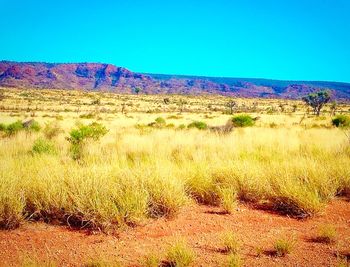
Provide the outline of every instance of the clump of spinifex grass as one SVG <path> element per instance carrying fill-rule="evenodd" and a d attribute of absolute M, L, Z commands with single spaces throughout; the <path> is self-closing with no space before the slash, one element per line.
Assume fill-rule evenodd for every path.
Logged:
<path fill-rule="evenodd" d="M 59 266 L 59 265 L 56 258 L 55 260 L 50 253 L 46 253 L 45 255 L 40 255 L 36 252 L 25 252 L 21 251 L 16 255 L 19 262 L 18 266 L 25 267 L 54 267 Z"/>
<path fill-rule="evenodd" d="M 211 205 L 220 205 L 228 212 L 233 210 L 236 198 L 243 201 L 266 203 L 276 210 L 287 215 L 302 218 L 313 215 L 321 211 L 326 203 L 336 195 L 346 193 L 350 185 L 349 147 L 345 146 L 346 136 L 338 129 L 302 129 L 297 126 L 285 130 L 282 126 L 273 129 L 252 127 L 237 129 L 229 135 L 219 135 L 206 131 L 181 131 L 170 129 L 154 130 L 141 133 L 132 127 L 136 119 L 122 117 L 115 119 L 123 125 L 131 125 L 123 128 L 104 121 L 100 125 L 108 125 L 110 131 L 97 142 L 83 141 L 83 161 L 73 160 L 71 146 L 75 141 L 66 142 L 63 132 L 48 141 L 56 147 L 56 153 L 29 153 L 41 133 L 33 133 L 29 135 L 24 131 L 20 131 L 9 138 L 0 138 L 0 227 L 5 228 L 15 228 L 24 220 L 42 220 L 49 223 L 56 221 L 78 227 L 94 227 L 102 230 L 125 225 L 135 225 L 147 217 L 176 216 L 182 206 L 187 204 L 189 198 Z M 75 120 L 67 116 L 60 127 L 66 131 L 70 129 Z M 36 150 L 46 151 L 46 145 L 39 144 Z M 194 115 L 188 114 L 192 121 L 198 119 Z M 226 116 L 219 124 L 227 120 Z M 79 127 L 74 127 L 80 132 Z"/>
<path fill-rule="evenodd" d="M 276 256 L 281 257 L 283 257 L 291 253 L 294 248 L 296 243 L 294 239 L 288 238 L 282 238 L 275 241 L 274 246 Z"/>
<path fill-rule="evenodd" d="M 159 267 L 161 264 L 161 259 L 159 255 L 155 253 L 149 253 L 142 259 L 141 264 L 142 266 L 147 267 Z"/>
<path fill-rule="evenodd" d="M 241 256 L 240 256 L 237 254 L 233 253 L 228 256 L 228 262 L 227 266 L 230 267 L 239 267 L 243 266 L 243 262 Z"/>
<path fill-rule="evenodd" d="M 318 234 L 316 238 L 315 239 L 317 242 L 329 244 L 334 243 L 336 242 L 337 234 L 336 228 L 333 225 L 327 224 L 323 225 L 321 225 L 318 230 Z"/>
<path fill-rule="evenodd" d="M 170 246 L 166 254 L 166 259 L 170 266 L 186 267 L 193 263 L 194 259 L 195 259 L 195 255 L 191 248 L 188 246 L 184 240 L 176 240 L 175 243 Z"/>
<path fill-rule="evenodd" d="M 241 246 L 239 241 L 236 235 L 232 232 L 226 232 L 221 236 L 222 250 L 222 251 L 226 253 L 237 254 L 239 251 Z"/>
<path fill-rule="evenodd" d="M 119 267 L 123 266 L 118 262 L 120 261 L 115 260 L 100 258 L 95 258 L 88 260 L 84 265 L 83 263 L 82 267 Z"/>
<path fill-rule="evenodd" d="M 220 198 L 220 204 L 223 209 L 225 213 L 232 213 L 237 206 L 237 197 L 236 190 L 232 188 L 221 188 L 219 192 Z"/>

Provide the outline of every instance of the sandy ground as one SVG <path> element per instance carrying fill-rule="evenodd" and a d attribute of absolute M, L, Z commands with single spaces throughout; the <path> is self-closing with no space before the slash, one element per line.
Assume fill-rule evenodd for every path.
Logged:
<path fill-rule="evenodd" d="M 124 266 L 142 266 L 140 263 L 146 254 L 153 253 L 159 255 L 164 255 L 167 248 L 179 237 L 185 238 L 196 253 L 196 259 L 193 266 L 223 266 L 227 265 L 228 256 L 221 252 L 220 236 L 227 231 L 234 231 L 241 242 L 242 246 L 240 253 L 245 266 L 339 266 L 340 260 L 339 255 L 350 258 L 350 202 L 338 199 L 331 202 L 322 215 L 306 220 L 297 220 L 266 211 L 255 209 L 247 205 L 240 205 L 237 211 L 229 215 L 221 213 L 219 208 L 198 205 L 194 204 L 183 209 L 177 217 L 171 220 L 164 219 L 150 220 L 143 224 L 132 228 L 122 229 L 114 234 L 90 233 L 86 231 L 73 230 L 63 226 L 48 225 L 43 223 L 26 223 L 16 230 L 6 231 L 0 231 L 0 266 L 18 266 L 24 255 L 37 258 L 44 262 L 49 258 L 54 261 L 60 266 L 81 266 L 91 259 L 102 258 L 112 260 L 116 259 Z M 277 257 L 271 254 L 275 240 L 287 236 L 296 238 L 296 243 L 292 253 L 284 257 Z M 336 227 L 338 234 L 336 243 L 332 244 L 319 243 L 314 241 L 318 231 L 318 227 L 324 224 L 331 224 Z M 263 252 L 258 255 L 257 248 Z"/>

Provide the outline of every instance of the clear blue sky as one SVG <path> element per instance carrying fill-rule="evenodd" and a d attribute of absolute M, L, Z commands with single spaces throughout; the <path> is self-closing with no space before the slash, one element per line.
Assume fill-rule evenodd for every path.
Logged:
<path fill-rule="evenodd" d="M 269 78 L 299 80 L 322 80 L 350 82 L 350 0 L 211 0 L 182 0 L 170 1 L 162 0 L 136 1 L 46 0 L 0 0 L 0 22 L 1 28 L 0 51 L 0 59 L 22 61 L 69 62 L 104 62 L 126 67 L 133 71 L 174 74 L 186 74 L 216 76 Z"/>

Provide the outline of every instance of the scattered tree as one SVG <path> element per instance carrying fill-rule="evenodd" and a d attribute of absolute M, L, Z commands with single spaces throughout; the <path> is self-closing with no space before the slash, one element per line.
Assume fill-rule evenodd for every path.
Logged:
<path fill-rule="evenodd" d="M 100 105 L 101 103 L 101 99 L 99 98 L 97 98 L 93 100 L 91 104 L 92 105 Z"/>
<path fill-rule="evenodd" d="M 334 116 L 336 112 L 338 105 L 336 101 L 332 101 L 334 102 L 331 102 L 330 110 L 331 116 Z"/>
<path fill-rule="evenodd" d="M 178 104 L 180 108 L 180 113 L 182 113 L 184 109 L 185 105 L 187 102 L 185 100 L 181 99 L 180 99 Z"/>
<path fill-rule="evenodd" d="M 305 102 L 305 103 L 313 108 L 314 115 L 319 116 L 321 111 L 321 110 L 325 104 L 329 102 L 331 98 L 331 92 L 328 90 L 322 90 L 315 93 L 311 93 L 301 99 Z"/>
<path fill-rule="evenodd" d="M 136 87 L 135 86 L 134 91 L 137 95 L 140 93 L 141 89 L 140 87 Z"/>
<path fill-rule="evenodd" d="M 279 105 L 278 105 L 282 114 L 283 113 L 285 112 L 285 106 L 288 104 L 283 103 L 279 103 Z"/>
<path fill-rule="evenodd" d="M 5 99 L 5 95 L 4 95 L 3 91 L 0 91 L 0 102 L 4 100 Z"/>
<path fill-rule="evenodd" d="M 232 100 L 231 100 L 229 101 L 228 101 L 226 105 L 230 110 L 230 113 L 232 116 L 234 108 L 236 106 L 236 102 Z"/>
<path fill-rule="evenodd" d="M 168 105 L 170 103 L 170 99 L 168 98 L 164 98 L 163 100 L 166 105 Z"/>

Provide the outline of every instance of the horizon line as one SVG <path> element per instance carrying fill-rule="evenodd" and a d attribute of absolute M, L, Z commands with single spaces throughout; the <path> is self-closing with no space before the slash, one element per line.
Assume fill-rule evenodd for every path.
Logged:
<path fill-rule="evenodd" d="M 305 79 L 285 79 L 273 78 L 251 77 L 225 76 L 215 76 L 200 74 L 187 74 L 165 73 L 151 72 L 135 71 L 127 67 L 117 65 L 113 63 L 97 62 L 86 61 L 76 62 L 71 61 L 69 62 L 61 62 L 39 61 L 19 61 L 3 59 L 0 62 L 18 63 L 29 64 L 58 64 L 56 65 L 63 64 L 95 64 L 112 65 L 118 67 L 124 68 L 132 72 L 147 75 L 153 75 L 176 76 L 188 77 L 209 78 L 214 78 L 231 79 L 264 80 L 269 81 L 292 82 L 308 82 L 306 83 L 318 82 L 346 84 L 350 85 L 350 81 L 325 80 Z"/>

